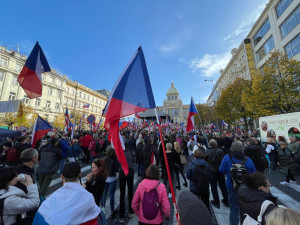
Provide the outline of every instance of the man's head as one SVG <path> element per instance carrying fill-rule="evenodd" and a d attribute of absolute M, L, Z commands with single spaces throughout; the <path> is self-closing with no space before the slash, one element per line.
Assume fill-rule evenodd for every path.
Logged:
<path fill-rule="evenodd" d="M 211 139 L 209 142 L 209 146 L 212 148 L 216 148 L 217 147 L 217 143 L 215 139 Z"/>
<path fill-rule="evenodd" d="M 242 143 L 243 142 L 233 142 L 231 146 L 232 153 L 233 152 L 242 152 L 243 154 L 244 148 L 244 147 Z"/>
<path fill-rule="evenodd" d="M 282 141 L 281 140 L 278 144 L 280 148 L 281 149 L 285 149 L 287 146 L 286 142 Z"/>
<path fill-rule="evenodd" d="M 50 144 L 52 146 L 57 146 L 58 144 L 58 139 L 54 137 L 52 139 L 51 137 Z"/>
<path fill-rule="evenodd" d="M 255 143 L 253 139 L 254 138 L 248 138 L 247 140 L 247 144 L 250 145 L 254 145 Z"/>
<path fill-rule="evenodd" d="M 296 140 L 297 139 L 293 136 L 290 136 L 289 138 L 290 142 L 295 142 Z"/>
<path fill-rule="evenodd" d="M 172 145 L 169 141 L 166 145 L 167 150 L 172 150 Z"/>
<path fill-rule="evenodd" d="M 81 174 L 81 168 L 79 162 L 70 162 L 65 164 L 62 173 L 62 177 L 63 183 L 70 182 L 77 182 L 78 179 Z"/>
<path fill-rule="evenodd" d="M 24 164 L 28 164 L 28 163 L 32 164 L 32 167 L 38 160 L 38 155 L 39 155 L 37 150 L 32 148 L 29 148 L 25 150 L 21 153 L 20 158 L 22 163 Z"/>

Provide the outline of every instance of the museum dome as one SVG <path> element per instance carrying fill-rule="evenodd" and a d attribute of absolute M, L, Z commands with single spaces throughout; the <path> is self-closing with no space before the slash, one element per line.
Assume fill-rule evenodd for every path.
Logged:
<path fill-rule="evenodd" d="M 171 88 L 168 89 L 167 94 L 178 94 L 178 92 L 176 88 L 174 86 L 173 80 L 171 83 Z"/>

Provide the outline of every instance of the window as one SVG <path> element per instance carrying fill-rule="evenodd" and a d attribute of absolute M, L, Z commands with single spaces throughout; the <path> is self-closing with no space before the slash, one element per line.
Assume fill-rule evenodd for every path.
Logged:
<path fill-rule="evenodd" d="M 254 39 L 254 45 L 256 46 L 262 38 L 263 38 L 270 28 L 270 24 L 269 19 L 267 19 L 260 29 L 256 34 L 253 39 Z"/>
<path fill-rule="evenodd" d="M 170 100 L 170 96 L 168 96 L 168 100 Z"/>
<path fill-rule="evenodd" d="M 66 97 L 64 100 L 64 104 L 67 104 L 68 103 L 68 99 Z"/>
<path fill-rule="evenodd" d="M 84 92 L 83 97 L 85 100 L 86 98 L 86 94 Z"/>
<path fill-rule="evenodd" d="M 266 55 L 274 48 L 274 41 L 272 35 L 264 44 L 256 53 L 257 58 L 257 62 L 258 62 Z"/>
<path fill-rule="evenodd" d="M 80 102 L 78 100 L 76 103 L 77 108 L 78 107 L 80 107 Z"/>
<path fill-rule="evenodd" d="M 172 95 L 171 99 L 173 100 L 174 98 Z"/>
<path fill-rule="evenodd" d="M 24 95 L 23 103 L 28 104 L 29 104 L 29 99 L 27 95 Z"/>
<path fill-rule="evenodd" d="M 20 72 L 22 68 L 22 65 L 18 64 L 15 65 L 15 70 L 16 72 Z"/>
<path fill-rule="evenodd" d="M 90 100 L 90 96 L 88 94 L 87 96 L 87 100 L 89 101 Z"/>
<path fill-rule="evenodd" d="M 17 76 L 13 76 L 12 85 L 14 86 L 18 85 Z"/>
<path fill-rule="evenodd" d="M 70 99 L 69 104 L 71 106 L 73 106 L 73 101 L 74 100 Z"/>
<path fill-rule="evenodd" d="M 69 93 L 69 89 L 70 88 L 66 87 L 66 93 Z"/>
<path fill-rule="evenodd" d="M 295 38 L 289 43 L 285 46 L 285 49 L 288 56 L 290 58 L 299 53 L 300 51 L 300 34 L 297 34 L 299 35 L 295 37 L 297 38 Z"/>
<path fill-rule="evenodd" d="M 75 90 L 73 88 L 72 90 L 72 94 L 74 97 L 75 93 Z"/>
<path fill-rule="evenodd" d="M 0 71 L 0 81 L 3 81 L 4 73 L 5 72 Z"/>
<path fill-rule="evenodd" d="M 91 101 L 94 102 L 94 97 L 91 97 Z"/>
<path fill-rule="evenodd" d="M 52 77 L 49 77 L 49 82 L 52 83 L 54 82 L 52 81 L 54 81 Z"/>
<path fill-rule="evenodd" d="M 57 82 L 57 86 L 61 87 L 62 86 L 62 82 L 59 80 L 57 80 L 56 84 Z"/>
<path fill-rule="evenodd" d="M 40 106 L 40 104 L 41 100 L 37 98 L 35 101 L 35 106 Z"/>
<path fill-rule="evenodd" d="M 48 95 L 51 96 L 52 94 L 53 89 L 49 87 L 48 90 Z"/>
<path fill-rule="evenodd" d="M 281 0 L 276 7 L 276 9 L 277 17 L 279 18 L 287 8 L 293 0 Z"/>
<path fill-rule="evenodd" d="M 10 92 L 9 96 L 9 100 L 16 100 L 16 93 L 12 92 Z"/>
<path fill-rule="evenodd" d="M 177 100 L 177 96 L 175 96 L 175 100 Z"/>
<path fill-rule="evenodd" d="M 46 81 L 46 75 L 44 74 L 42 74 L 42 80 L 45 81 Z"/>
<path fill-rule="evenodd" d="M 8 60 L 4 58 L 1 57 L 0 60 L 0 66 L 7 66 L 7 64 Z"/>
<path fill-rule="evenodd" d="M 55 108 L 57 110 L 59 110 L 59 103 L 56 103 Z"/>
<path fill-rule="evenodd" d="M 46 108 L 50 108 L 51 103 L 52 102 L 48 101 L 46 103 Z"/>
<path fill-rule="evenodd" d="M 284 22 L 280 27 L 282 38 L 283 38 L 293 30 L 300 22 L 300 5 L 296 10 L 292 12 L 292 13 Z"/>
<path fill-rule="evenodd" d="M 78 98 L 79 96 L 81 99 L 82 95 L 82 92 L 79 92 L 78 94 Z"/>
<path fill-rule="evenodd" d="M 60 90 L 57 91 L 57 95 L 60 99 L 62 95 L 62 94 Z"/>

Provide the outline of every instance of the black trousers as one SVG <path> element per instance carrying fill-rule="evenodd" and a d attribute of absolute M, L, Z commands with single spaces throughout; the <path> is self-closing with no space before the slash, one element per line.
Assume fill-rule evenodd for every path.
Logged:
<path fill-rule="evenodd" d="M 288 169 L 288 173 L 286 177 L 286 182 L 290 182 L 290 180 L 295 181 L 295 179 L 293 175 L 290 170 L 291 169 Z"/>
<path fill-rule="evenodd" d="M 219 196 L 217 188 L 218 183 L 219 185 L 219 186 L 221 190 L 223 198 L 224 199 L 228 202 L 228 195 L 226 186 L 225 182 L 225 178 L 224 174 L 223 174 L 218 171 L 212 171 L 212 178 L 210 183 L 211 185 L 211 189 L 214 201 L 217 203 L 220 203 Z"/>
<path fill-rule="evenodd" d="M 129 172 L 127 176 L 126 177 L 123 171 L 120 171 L 119 175 L 119 179 L 120 197 L 120 209 L 119 216 L 120 218 L 124 218 L 125 210 L 125 197 L 126 185 L 127 183 L 128 191 L 128 197 L 129 209 L 129 213 L 133 213 L 133 211 L 131 205 L 132 200 L 133 196 L 133 192 L 134 176 L 134 172 L 133 168 L 129 168 Z"/>

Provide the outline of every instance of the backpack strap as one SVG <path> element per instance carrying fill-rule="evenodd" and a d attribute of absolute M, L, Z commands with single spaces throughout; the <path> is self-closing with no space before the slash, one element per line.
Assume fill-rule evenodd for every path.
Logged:
<path fill-rule="evenodd" d="M 247 156 L 246 157 L 245 155 L 243 159 L 240 163 L 244 165 L 248 158 Z M 234 164 L 238 162 L 234 162 L 233 157 L 233 155 L 231 154 L 229 154 L 230 160 L 231 158 L 232 164 Z"/>
<path fill-rule="evenodd" d="M 257 220 L 260 224 L 262 221 L 262 217 L 266 210 L 269 205 L 274 204 L 274 203 L 268 200 L 265 200 L 262 204 L 260 211 L 260 213 L 257 218 Z"/>

